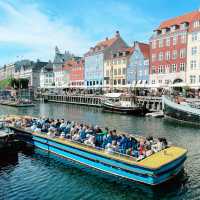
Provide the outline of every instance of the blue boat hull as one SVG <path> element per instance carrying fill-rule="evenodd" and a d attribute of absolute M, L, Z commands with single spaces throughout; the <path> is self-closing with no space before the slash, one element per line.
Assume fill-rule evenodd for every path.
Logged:
<path fill-rule="evenodd" d="M 174 177 L 182 170 L 183 166 L 186 156 L 180 158 L 166 166 L 157 170 L 152 170 L 143 168 L 136 165 L 132 165 L 114 160 L 101 156 L 91 153 L 57 142 L 53 141 L 53 140 L 33 135 L 35 136 L 32 137 L 34 146 L 55 154 L 59 156 L 79 163 L 100 171 L 106 173 L 119 177 L 143 183 L 150 185 L 158 185 Z"/>

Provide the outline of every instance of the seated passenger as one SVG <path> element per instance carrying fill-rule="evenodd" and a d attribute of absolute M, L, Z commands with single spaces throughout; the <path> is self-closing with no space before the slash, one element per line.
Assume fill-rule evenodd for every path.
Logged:
<path fill-rule="evenodd" d="M 47 134 L 48 137 L 53 138 L 55 137 L 55 130 L 51 129 L 50 129 Z"/>
<path fill-rule="evenodd" d="M 90 134 L 87 134 L 86 138 L 87 136 L 87 138 L 84 142 L 84 144 L 95 147 L 95 136 Z"/>

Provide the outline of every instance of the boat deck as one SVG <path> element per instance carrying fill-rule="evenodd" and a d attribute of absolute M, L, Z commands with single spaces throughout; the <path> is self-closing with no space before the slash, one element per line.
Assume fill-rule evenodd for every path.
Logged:
<path fill-rule="evenodd" d="M 187 153 L 187 150 L 183 148 L 179 147 L 172 146 L 166 149 L 159 152 L 155 153 L 148 157 L 140 161 L 138 161 L 133 157 L 127 155 L 123 155 L 118 153 L 109 154 L 104 150 L 95 149 L 95 148 L 81 143 L 77 143 L 73 141 L 67 139 L 55 138 L 50 138 L 43 134 L 33 133 L 33 135 L 39 136 L 45 138 L 64 144 L 83 150 L 99 155 L 126 163 L 133 165 L 137 165 L 146 168 L 154 170 L 158 169 L 167 164 L 183 156 Z"/>

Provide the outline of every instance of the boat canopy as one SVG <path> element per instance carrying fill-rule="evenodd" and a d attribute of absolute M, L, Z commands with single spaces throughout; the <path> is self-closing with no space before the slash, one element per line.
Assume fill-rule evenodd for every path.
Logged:
<path fill-rule="evenodd" d="M 103 95 L 106 97 L 109 98 L 118 98 L 123 94 L 121 93 L 108 93 Z"/>

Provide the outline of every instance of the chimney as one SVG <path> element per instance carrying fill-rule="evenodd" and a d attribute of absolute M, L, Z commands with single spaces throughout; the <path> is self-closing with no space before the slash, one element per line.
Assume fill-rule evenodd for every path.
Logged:
<path fill-rule="evenodd" d="M 118 30 L 116 32 L 116 37 L 120 37 L 120 34 Z"/>

